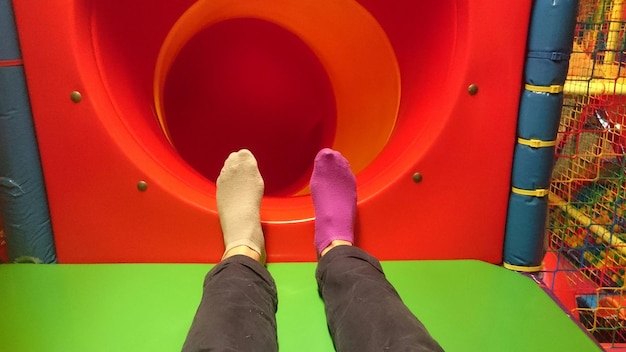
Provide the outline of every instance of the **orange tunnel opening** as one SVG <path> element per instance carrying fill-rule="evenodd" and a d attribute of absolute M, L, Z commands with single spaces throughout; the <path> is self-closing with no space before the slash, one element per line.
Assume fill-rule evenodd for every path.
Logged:
<path fill-rule="evenodd" d="M 383 148 L 394 126 L 399 100 L 399 74 L 393 49 L 384 31 L 368 11 L 354 1 L 295 3 L 289 0 L 232 2 L 223 0 L 203 1 L 194 4 L 176 21 L 163 43 L 156 63 L 154 92 L 156 112 L 167 137 L 183 156 L 205 175 L 215 175 L 220 167 L 220 159 L 230 151 L 246 146 L 259 156 L 266 180 L 266 194 L 286 196 L 305 193 L 312 159 L 316 152 L 324 146 L 332 146 L 341 151 L 351 160 L 354 172 L 362 170 Z M 217 161 L 206 174 L 207 154 L 216 155 Z M 184 94 L 186 87 L 193 87 L 194 94 Z M 360 139 L 368 143 L 354 143 Z"/>
<path fill-rule="evenodd" d="M 454 32 L 447 32 L 435 39 L 420 32 L 425 28 L 419 21 L 410 21 L 407 12 L 419 12 L 419 7 L 432 9 L 433 5 L 426 6 L 410 2 L 382 5 L 374 1 L 343 1 L 323 4 L 280 1 L 271 6 L 261 1 L 246 2 L 235 5 L 227 1 L 190 1 L 169 5 L 167 12 L 160 8 L 133 4 L 129 10 L 120 12 L 116 1 L 93 3 L 94 38 L 110 93 L 122 111 L 128 105 L 137 110 L 137 100 L 152 102 L 163 134 L 183 160 L 206 179 L 214 182 L 228 153 L 246 147 L 255 154 L 266 183 L 266 196 L 287 197 L 306 194 L 314 156 L 322 147 L 332 147 L 344 153 L 356 174 L 371 166 L 395 135 L 396 142 L 407 144 L 415 135 L 415 129 L 399 133 L 397 127 L 409 124 L 417 127 L 427 120 L 400 116 L 398 112 L 402 107 L 406 115 L 429 94 L 414 94 L 424 85 L 435 88 L 446 67 L 442 65 L 419 69 L 423 61 L 446 60 Z M 454 17 L 444 16 L 444 11 L 433 11 L 441 25 L 454 25 Z M 137 21 L 142 21 L 141 30 L 130 33 L 123 29 Z M 129 121 L 128 125 L 141 125 L 141 131 L 154 121 Z M 108 60 L 111 51 L 119 54 L 119 60 Z M 401 97 L 411 95 L 401 106 Z M 221 2 L 232 8 L 223 10 Z M 430 46 L 436 50 L 419 50 Z M 155 133 L 155 125 L 147 129 Z M 420 79 L 413 79 L 419 70 Z"/>

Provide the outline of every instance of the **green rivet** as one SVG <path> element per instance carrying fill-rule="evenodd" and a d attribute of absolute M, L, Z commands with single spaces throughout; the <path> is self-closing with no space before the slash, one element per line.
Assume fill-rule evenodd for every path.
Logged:
<path fill-rule="evenodd" d="M 420 183 L 423 179 L 423 177 L 421 173 L 415 173 L 413 176 L 413 181 L 416 183 Z"/>
<path fill-rule="evenodd" d="M 468 91 L 470 95 L 476 95 L 478 92 L 478 86 L 476 84 L 472 84 L 468 86 Z"/>
<path fill-rule="evenodd" d="M 75 103 L 79 103 L 82 99 L 82 94 L 78 91 L 72 91 L 70 95 L 70 99 Z"/>
<path fill-rule="evenodd" d="M 147 190 L 148 186 L 147 182 L 143 181 L 139 181 L 137 184 L 137 189 L 142 192 L 145 192 Z"/>

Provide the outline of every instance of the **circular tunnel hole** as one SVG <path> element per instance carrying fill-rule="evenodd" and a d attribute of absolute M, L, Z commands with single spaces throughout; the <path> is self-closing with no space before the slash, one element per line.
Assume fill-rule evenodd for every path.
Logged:
<path fill-rule="evenodd" d="M 290 218 L 284 212 L 292 207 L 306 184 L 314 155 L 321 147 L 329 145 L 345 154 L 358 178 L 383 184 L 395 177 L 387 171 L 419 136 L 425 151 L 434 137 L 425 139 L 420 131 L 446 123 L 437 112 L 447 93 L 443 87 L 450 72 L 449 62 L 459 39 L 455 30 L 431 32 L 433 28 L 457 28 L 460 15 L 449 16 L 460 11 L 447 2 L 418 2 L 406 0 L 391 3 L 372 0 L 303 2 L 279 0 L 271 4 L 259 0 L 242 2 L 181 0 L 165 7 L 155 6 L 148 0 L 127 1 L 112 0 L 92 3 L 93 44 L 102 79 L 120 118 L 142 147 L 165 171 L 204 193 L 211 185 L 228 153 L 243 147 L 251 148 L 257 157 L 267 185 L 266 195 L 276 195 L 276 219 Z M 416 14 L 430 14 L 422 21 L 415 21 Z"/>
<path fill-rule="evenodd" d="M 276 196 L 291 195 L 305 188 L 312 169 L 312 162 L 318 150 L 332 144 L 336 123 L 336 109 L 332 87 L 326 71 L 313 51 L 294 34 L 275 24 L 260 19 L 241 18 L 222 21 L 200 31 L 186 43 L 174 61 L 167 75 L 163 96 L 165 116 L 172 144 L 185 161 L 208 179 L 215 181 L 225 158 L 229 153 L 242 148 L 250 149 L 258 159 L 260 170 L 265 180 L 266 194 Z"/>

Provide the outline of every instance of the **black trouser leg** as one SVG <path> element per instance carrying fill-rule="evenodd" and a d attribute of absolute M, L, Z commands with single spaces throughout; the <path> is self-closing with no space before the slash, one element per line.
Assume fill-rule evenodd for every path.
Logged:
<path fill-rule="evenodd" d="M 340 246 L 331 250 L 319 260 L 316 276 L 320 293 L 324 301 L 328 325 L 337 351 L 342 352 L 393 351 L 443 351 L 438 343 L 433 339 L 424 326 L 407 308 L 392 285 L 386 279 L 378 260 L 356 247 L 348 246 Z"/>
<path fill-rule="evenodd" d="M 277 297 L 276 288 L 273 278 L 263 265 L 248 257 L 241 255 L 236 255 L 225 260 L 218 264 L 205 277 L 203 296 L 184 344 L 183 351 L 247 351 L 274 352 L 278 350 L 276 325 Z"/>

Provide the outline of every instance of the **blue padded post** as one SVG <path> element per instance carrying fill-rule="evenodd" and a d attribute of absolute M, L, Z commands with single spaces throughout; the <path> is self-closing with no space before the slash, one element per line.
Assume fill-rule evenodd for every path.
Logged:
<path fill-rule="evenodd" d="M 518 123 L 518 143 L 515 148 L 512 173 L 512 191 L 509 201 L 504 246 L 504 266 L 519 271 L 540 271 L 544 252 L 543 247 L 548 206 L 548 193 L 554 160 L 555 140 L 560 119 L 563 99 L 563 87 L 567 74 L 574 34 L 578 4 L 578 0 L 537 0 L 534 4 L 529 33 L 526 63 L 524 72 L 525 88 L 521 96 Z"/>
<path fill-rule="evenodd" d="M 9 259 L 13 261 L 55 263 L 56 257 L 47 200 L 30 106 L 15 24 L 11 0 L 0 0 L 0 215 L 4 222 Z"/>

